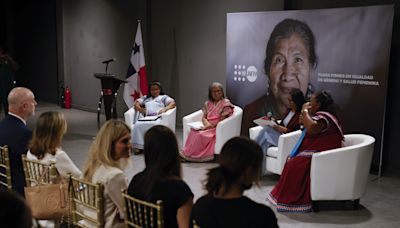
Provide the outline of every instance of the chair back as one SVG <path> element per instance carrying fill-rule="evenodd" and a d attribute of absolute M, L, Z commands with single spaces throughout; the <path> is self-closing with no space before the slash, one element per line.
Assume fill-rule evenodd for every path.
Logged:
<path fill-rule="evenodd" d="M 125 203 L 124 209 L 125 213 L 124 220 L 125 218 L 125 227 L 134 227 L 139 228 L 146 227 L 153 227 L 162 228 L 164 227 L 163 210 L 162 201 L 160 200 L 157 201 L 156 204 L 138 199 L 127 194 L 126 189 L 122 193 L 123 199 Z"/>
<path fill-rule="evenodd" d="M 365 193 L 373 154 L 375 139 L 371 136 L 363 134 L 346 134 L 345 136 L 344 147 L 329 150 L 313 154 L 310 169 L 310 183 L 311 199 L 316 201 L 319 200 L 351 200 L 360 199 Z"/>
<path fill-rule="evenodd" d="M 69 190 L 71 203 L 72 224 L 78 227 L 104 227 L 104 213 L 103 198 L 104 186 L 99 183 L 94 184 L 90 182 L 70 176 Z"/>
<path fill-rule="evenodd" d="M 44 184 L 54 184 L 58 182 L 60 178 L 54 162 L 49 163 L 51 164 L 46 164 L 39 162 L 41 161 L 27 159 L 26 155 L 22 155 L 22 158 L 23 168 L 25 176 L 26 186 L 34 186 L 40 181 Z M 42 173 L 45 172 L 47 173 Z"/>
<path fill-rule="evenodd" d="M 160 124 L 166 126 L 172 130 L 175 134 L 176 128 L 176 107 L 172 109 L 171 109 L 166 112 L 162 114 L 161 115 L 161 119 Z"/>
<path fill-rule="evenodd" d="M 10 189 L 11 191 L 12 187 L 11 174 L 11 170 L 9 154 L 8 146 L 6 144 L 4 147 L 0 146 L 0 184 L 6 188 Z"/>
<path fill-rule="evenodd" d="M 216 138 L 215 149 L 214 153 L 216 154 L 220 154 L 223 146 L 228 140 L 232 138 L 240 135 L 242 118 L 243 114 L 243 110 L 238 106 L 234 105 L 234 107 L 233 114 L 229 117 L 221 121 L 217 124 L 216 131 Z"/>

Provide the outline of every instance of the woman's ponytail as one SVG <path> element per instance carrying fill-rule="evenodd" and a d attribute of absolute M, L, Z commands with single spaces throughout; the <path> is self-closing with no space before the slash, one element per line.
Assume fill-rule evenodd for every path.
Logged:
<path fill-rule="evenodd" d="M 211 195 L 218 192 L 224 182 L 224 177 L 221 166 L 215 168 L 213 168 L 208 171 L 207 176 L 208 176 L 206 185 L 205 186 L 206 189 L 209 195 L 210 193 Z"/>

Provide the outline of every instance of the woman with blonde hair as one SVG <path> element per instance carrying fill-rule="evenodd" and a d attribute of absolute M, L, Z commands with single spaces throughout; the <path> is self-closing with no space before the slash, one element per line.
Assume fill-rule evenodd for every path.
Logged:
<path fill-rule="evenodd" d="M 104 211 L 105 227 L 123 227 L 124 223 L 123 224 L 124 206 L 121 191 L 121 189 L 127 189 L 127 180 L 123 170 L 127 167 L 130 162 L 130 156 L 132 147 L 131 142 L 131 130 L 125 123 L 119 120 L 108 120 L 101 128 L 97 134 L 95 139 L 91 146 L 84 170 L 84 179 L 85 179 L 93 183 L 100 183 L 104 185 Z"/>
<path fill-rule="evenodd" d="M 49 111 L 50 112 L 45 112 L 40 115 L 37 121 L 36 127 L 35 127 L 27 156 L 28 160 L 37 160 L 44 164 L 48 164 L 54 162 L 58 172 L 61 176 L 66 177 L 70 174 L 76 177 L 81 177 L 82 173 L 76 166 L 69 157 L 66 152 L 62 150 L 61 145 L 62 139 L 67 130 L 67 123 L 63 114 L 59 112 Z"/>

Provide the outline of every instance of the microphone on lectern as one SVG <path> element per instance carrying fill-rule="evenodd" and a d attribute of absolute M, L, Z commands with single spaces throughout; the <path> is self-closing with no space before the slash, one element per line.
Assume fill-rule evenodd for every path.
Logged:
<path fill-rule="evenodd" d="M 113 62 L 117 60 L 116 58 L 111 58 L 113 59 L 109 59 L 101 62 L 104 64 L 107 64 L 111 62 Z"/>

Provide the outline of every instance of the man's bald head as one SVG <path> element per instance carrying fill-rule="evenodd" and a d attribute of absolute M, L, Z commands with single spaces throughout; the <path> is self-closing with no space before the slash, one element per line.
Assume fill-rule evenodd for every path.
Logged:
<path fill-rule="evenodd" d="M 22 102 L 28 98 L 33 97 L 35 97 L 34 96 L 31 90 L 28 89 L 23 87 L 16 87 L 11 90 L 8 96 L 8 102 L 10 106 L 17 106 L 21 105 Z"/>
<path fill-rule="evenodd" d="M 29 116 L 34 115 L 35 107 L 37 103 L 36 103 L 34 95 L 30 89 L 23 87 L 16 87 L 11 90 L 8 96 L 9 109 L 9 113 L 10 112 L 17 115 L 26 120 Z"/>

